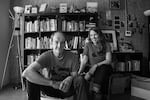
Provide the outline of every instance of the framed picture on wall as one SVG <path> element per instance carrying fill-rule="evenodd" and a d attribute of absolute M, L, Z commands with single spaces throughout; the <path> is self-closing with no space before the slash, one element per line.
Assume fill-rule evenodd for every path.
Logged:
<path fill-rule="evenodd" d="M 120 0 L 110 0 L 109 5 L 110 3 L 110 9 L 120 9 Z"/>
<path fill-rule="evenodd" d="M 117 39 L 115 30 L 102 30 L 102 34 L 103 33 L 106 40 L 106 41 L 110 43 L 111 49 L 113 51 L 114 51 L 118 50 L 117 43 Z"/>

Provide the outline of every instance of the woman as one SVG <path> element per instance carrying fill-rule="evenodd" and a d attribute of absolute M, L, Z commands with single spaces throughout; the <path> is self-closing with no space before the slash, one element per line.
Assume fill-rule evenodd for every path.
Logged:
<path fill-rule="evenodd" d="M 93 28 L 89 31 L 88 40 L 89 42 L 85 45 L 81 62 L 79 72 L 78 70 L 78 74 L 84 73 L 82 72 L 89 67 L 89 69 L 87 73 L 86 73 L 84 77 L 86 80 L 90 80 L 92 76 L 94 80 L 94 84 L 92 90 L 93 91 L 96 93 L 106 94 L 107 92 L 108 85 L 109 79 L 109 77 L 112 71 L 111 62 L 111 57 L 112 59 L 111 53 L 111 49 L 109 44 L 105 39 L 101 31 L 97 28 Z M 90 64 L 90 67 L 85 65 L 88 63 Z"/>

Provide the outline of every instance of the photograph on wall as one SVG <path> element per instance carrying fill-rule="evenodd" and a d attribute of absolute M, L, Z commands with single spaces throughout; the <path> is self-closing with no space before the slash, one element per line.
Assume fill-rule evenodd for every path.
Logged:
<path fill-rule="evenodd" d="M 110 9 L 120 9 L 120 0 L 110 0 Z"/>
<path fill-rule="evenodd" d="M 103 33 L 106 40 L 106 41 L 110 43 L 111 49 L 112 51 L 116 51 L 118 49 L 117 46 L 117 41 L 116 34 L 115 30 L 102 30 L 102 34 Z"/>

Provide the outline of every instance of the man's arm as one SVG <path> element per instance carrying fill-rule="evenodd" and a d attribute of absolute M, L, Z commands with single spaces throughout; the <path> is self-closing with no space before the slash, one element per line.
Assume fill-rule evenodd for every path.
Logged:
<path fill-rule="evenodd" d="M 51 81 L 48 79 L 44 78 L 44 76 L 42 76 L 40 72 L 38 71 L 44 68 L 39 64 L 40 63 L 34 62 L 28 66 L 24 71 L 22 75 L 24 77 L 29 81 L 33 83 L 34 83 L 47 86 L 52 86 L 52 81 Z"/>
<path fill-rule="evenodd" d="M 88 59 L 87 55 L 83 55 L 83 59 L 82 57 L 80 67 L 78 73 L 79 74 L 81 74 L 84 70 L 86 64 L 88 60 Z"/>

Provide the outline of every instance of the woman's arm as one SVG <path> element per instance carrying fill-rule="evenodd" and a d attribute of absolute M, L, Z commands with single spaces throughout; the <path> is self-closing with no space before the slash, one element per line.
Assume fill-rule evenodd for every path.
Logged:
<path fill-rule="evenodd" d="M 89 74 L 91 75 L 94 74 L 95 71 L 97 67 L 99 67 L 104 64 L 111 64 L 111 52 L 107 52 L 106 55 L 106 59 L 104 61 L 94 64 L 90 69 L 88 73 Z"/>
<path fill-rule="evenodd" d="M 83 55 L 82 59 L 81 60 L 80 67 L 78 73 L 79 74 L 81 74 L 84 70 L 86 64 L 88 60 L 88 56 L 87 55 Z"/>
<path fill-rule="evenodd" d="M 103 64 L 111 64 L 112 60 L 112 56 L 111 52 L 106 52 L 105 60 L 96 64 L 97 66 L 101 66 Z"/>

